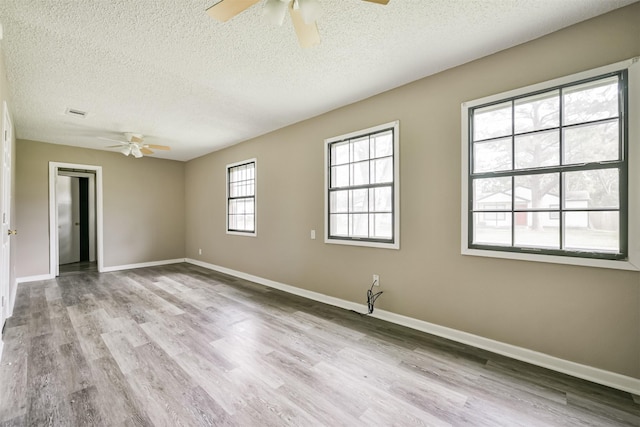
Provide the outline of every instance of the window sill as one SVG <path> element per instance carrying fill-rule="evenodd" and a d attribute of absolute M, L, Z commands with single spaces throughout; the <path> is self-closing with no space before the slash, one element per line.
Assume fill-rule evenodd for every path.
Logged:
<path fill-rule="evenodd" d="M 248 237 L 257 237 L 257 233 L 253 232 L 254 233 L 245 232 L 227 231 L 226 234 L 231 235 L 243 236 Z"/>
<path fill-rule="evenodd" d="M 463 247 L 461 251 L 462 255 L 518 260 L 549 263 L 591 267 L 623 270 L 634 271 L 640 271 L 640 265 L 627 260 L 609 260 L 550 255 L 544 255 L 498 251 L 475 249 L 471 249 Z"/>
<path fill-rule="evenodd" d="M 352 240 L 330 239 L 325 236 L 325 243 L 330 244 L 334 244 L 352 246 L 368 247 L 375 248 L 400 250 L 400 245 L 398 241 L 394 243 L 387 243 L 364 241 Z"/>

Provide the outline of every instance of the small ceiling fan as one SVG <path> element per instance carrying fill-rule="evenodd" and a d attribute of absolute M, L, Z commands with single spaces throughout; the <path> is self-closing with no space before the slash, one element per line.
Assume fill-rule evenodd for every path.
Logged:
<path fill-rule="evenodd" d="M 316 21 L 321 15 L 322 11 L 319 0 L 265 0 L 263 10 L 263 14 L 268 22 L 278 25 L 282 25 L 288 8 L 301 48 L 306 48 L 311 47 L 320 43 L 319 33 L 317 28 Z M 206 10 L 207 14 L 213 18 L 221 22 L 225 22 L 262 0 L 220 0 Z M 380 4 L 384 5 L 388 4 L 389 0 L 362 0 L 368 2 Z"/>
<path fill-rule="evenodd" d="M 125 132 L 124 135 L 127 141 L 123 141 L 109 138 L 99 137 L 101 139 L 120 143 L 118 145 L 110 146 L 106 148 L 120 148 L 120 152 L 126 156 L 132 155 L 136 158 L 140 158 L 144 155 L 150 155 L 154 153 L 151 149 L 160 150 L 170 150 L 170 147 L 162 145 L 150 144 L 144 143 L 144 136 L 136 133 Z"/>

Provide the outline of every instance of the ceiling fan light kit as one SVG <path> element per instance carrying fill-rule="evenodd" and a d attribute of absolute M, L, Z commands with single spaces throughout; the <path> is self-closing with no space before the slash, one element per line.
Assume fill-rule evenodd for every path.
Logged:
<path fill-rule="evenodd" d="M 266 21 L 271 24 L 281 26 L 284 21 L 287 9 L 289 9 L 293 25 L 301 47 L 306 48 L 319 44 L 320 40 L 316 22 L 322 16 L 323 11 L 319 0 L 265 0 L 263 8 L 263 16 Z M 252 6 L 261 0 L 220 0 L 206 10 L 207 14 L 211 17 L 221 22 L 225 22 Z M 363 0 L 363 1 L 385 5 L 388 4 L 389 0 Z"/>
<path fill-rule="evenodd" d="M 162 150 L 170 150 L 170 147 L 162 145 L 150 144 L 144 143 L 144 137 L 142 134 L 126 132 L 124 134 L 126 141 L 100 137 L 100 139 L 109 141 L 118 142 L 120 145 L 111 146 L 106 148 L 119 148 L 120 153 L 126 156 L 132 155 L 136 158 L 140 158 L 146 155 L 155 154 L 151 149 Z"/>

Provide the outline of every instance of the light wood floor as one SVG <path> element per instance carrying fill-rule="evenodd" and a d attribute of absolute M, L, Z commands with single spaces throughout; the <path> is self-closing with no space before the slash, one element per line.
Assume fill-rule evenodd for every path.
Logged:
<path fill-rule="evenodd" d="M 20 285 L 13 317 L 8 322 L 4 333 L 5 347 L 0 369 L 0 426 L 81 426 L 183 425 L 300 426 L 468 425 L 473 426 L 640 426 L 640 404 L 632 395 L 498 356 L 490 353 L 287 294 L 187 264 L 175 265 L 102 274 L 92 273 L 75 274 L 48 281 Z"/>

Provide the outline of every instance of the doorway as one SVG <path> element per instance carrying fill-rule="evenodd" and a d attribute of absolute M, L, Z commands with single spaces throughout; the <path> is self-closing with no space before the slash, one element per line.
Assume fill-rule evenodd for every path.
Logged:
<path fill-rule="evenodd" d="M 95 243 L 95 173 L 64 169 L 59 169 L 56 181 L 56 189 L 58 216 L 58 255 L 59 273 L 63 274 L 72 272 L 97 270 Z"/>
<path fill-rule="evenodd" d="M 99 271 L 103 270 L 102 255 L 102 172 L 99 166 L 84 165 L 50 162 L 50 231 L 50 273 L 52 277 L 76 272 Z"/>

